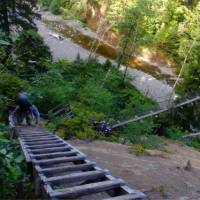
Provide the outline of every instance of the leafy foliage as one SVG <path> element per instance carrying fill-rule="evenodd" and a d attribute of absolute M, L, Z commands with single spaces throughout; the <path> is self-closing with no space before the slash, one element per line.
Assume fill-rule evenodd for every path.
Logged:
<path fill-rule="evenodd" d="M 44 6 L 49 7 L 50 3 L 51 5 L 52 0 L 39 0 L 38 2 Z"/>
<path fill-rule="evenodd" d="M 20 92 L 24 91 L 28 91 L 30 87 L 28 82 L 10 73 L 1 73 L 0 86 L 0 94 L 5 96 L 11 99 L 15 99 L 17 94 Z"/>
<path fill-rule="evenodd" d="M 0 29 L 8 34 L 10 33 L 12 25 L 16 27 L 16 30 L 20 30 L 20 28 L 25 29 L 34 28 L 36 27 L 34 21 L 35 17 L 40 17 L 35 13 L 34 12 L 34 8 L 36 8 L 36 6 L 37 0 L 1 0 L 0 3 Z"/>
<path fill-rule="evenodd" d="M 0 182 L 1 188 L 0 193 L 0 197 L 4 199 L 16 197 L 17 193 L 16 187 L 19 182 L 22 182 L 23 177 L 27 176 L 26 175 L 26 169 L 24 159 L 22 155 L 21 154 L 20 147 L 17 141 L 13 140 L 11 141 L 9 140 L 8 129 L 6 129 L 1 123 L 0 126 L 0 175 Z"/>
<path fill-rule="evenodd" d="M 26 76 L 30 76 L 36 73 L 39 73 L 44 72 L 47 70 L 46 63 L 47 60 L 51 60 L 51 53 L 48 46 L 45 44 L 43 39 L 36 31 L 32 30 L 26 30 L 28 31 L 23 31 L 19 36 L 15 42 L 15 53 L 20 66 L 20 73 L 26 75 Z"/>
<path fill-rule="evenodd" d="M 187 145 L 188 145 L 195 148 L 196 150 L 200 151 L 200 138 L 198 137 L 196 138 L 191 138 L 188 142 L 187 140 Z"/>
<path fill-rule="evenodd" d="M 52 0 L 50 4 L 49 8 L 52 13 L 57 15 L 60 14 L 61 14 L 60 3 L 60 1 L 58 0 Z"/>
<path fill-rule="evenodd" d="M 184 135 L 183 130 L 182 130 L 178 127 L 174 127 L 172 126 L 167 129 L 167 133 L 166 136 L 174 140 L 181 140 L 183 135 Z"/>
<path fill-rule="evenodd" d="M 59 104 L 71 102 L 75 116 L 72 120 L 56 120 L 57 125 L 56 129 L 63 135 L 67 137 L 72 136 L 77 136 L 82 138 L 85 133 L 86 139 L 95 133 L 92 131 L 90 121 L 99 121 L 105 119 L 112 121 L 113 119 L 117 119 L 119 116 L 123 117 L 128 115 L 132 116 L 139 111 L 145 111 L 152 108 L 155 104 L 150 100 L 141 95 L 134 87 L 127 82 L 125 84 L 121 84 L 122 77 L 123 75 L 117 70 L 115 66 L 104 64 L 100 64 L 95 60 L 87 60 L 85 61 L 78 59 L 72 63 L 63 60 L 49 66 L 49 71 L 44 75 L 38 77 L 33 88 L 34 101 L 39 107 L 41 111 L 46 112 Z"/>
<path fill-rule="evenodd" d="M 6 55 L 6 49 L 10 44 L 11 43 L 7 40 L 9 39 L 7 38 L 5 33 L 1 32 L 0 33 L 0 66 L 1 64 L 4 59 Z"/>

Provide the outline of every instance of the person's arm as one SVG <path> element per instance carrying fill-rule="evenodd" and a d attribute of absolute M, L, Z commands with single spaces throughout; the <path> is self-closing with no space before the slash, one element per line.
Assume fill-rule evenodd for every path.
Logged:
<path fill-rule="evenodd" d="M 31 110 L 35 118 L 36 122 L 36 124 L 38 124 L 40 120 L 40 114 L 36 106 L 34 104 L 31 108 Z"/>
<path fill-rule="evenodd" d="M 19 107 L 17 106 L 13 112 L 12 115 L 12 122 L 14 126 L 16 126 L 18 122 L 17 119 L 17 114 Z"/>

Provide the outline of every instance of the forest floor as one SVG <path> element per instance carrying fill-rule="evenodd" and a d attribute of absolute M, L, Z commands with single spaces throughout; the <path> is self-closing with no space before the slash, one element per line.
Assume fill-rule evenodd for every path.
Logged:
<path fill-rule="evenodd" d="M 101 168 L 109 169 L 112 175 L 124 179 L 129 186 L 134 189 L 138 189 L 144 192 L 150 200 L 200 200 L 200 153 L 192 149 L 181 144 L 177 144 L 170 142 L 164 147 L 165 151 L 152 150 L 148 151 L 148 155 L 137 156 L 132 153 L 129 146 L 105 141 L 95 141 L 91 142 L 76 140 L 71 140 L 70 143 L 87 155 L 90 160 L 96 161 Z M 189 159 L 191 164 L 191 169 L 186 167 Z"/>

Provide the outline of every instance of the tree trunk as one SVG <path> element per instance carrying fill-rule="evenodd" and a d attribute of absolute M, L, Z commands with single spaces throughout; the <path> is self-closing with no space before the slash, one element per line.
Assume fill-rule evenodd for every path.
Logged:
<path fill-rule="evenodd" d="M 10 43 L 11 44 L 12 42 L 11 38 L 10 37 L 10 25 L 9 21 L 8 6 L 8 1 L 6 0 L 1 0 L 0 5 L 0 11 L 2 15 L 2 29 L 8 39 Z M 8 45 L 7 45 L 5 49 L 5 55 L 2 59 L 2 63 L 5 63 L 7 59 L 11 53 L 11 45 Z"/>
<path fill-rule="evenodd" d="M 3 31 L 8 35 L 6 36 L 10 36 L 10 28 L 9 24 L 8 13 L 7 0 L 1 0 L 0 7 L 1 7 L 2 19 L 3 23 L 2 24 Z"/>

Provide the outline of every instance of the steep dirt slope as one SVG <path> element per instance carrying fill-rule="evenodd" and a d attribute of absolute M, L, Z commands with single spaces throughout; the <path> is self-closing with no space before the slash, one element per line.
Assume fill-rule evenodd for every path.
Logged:
<path fill-rule="evenodd" d="M 147 194 L 150 200 L 161 200 L 165 199 L 176 200 L 200 200 L 200 152 L 197 152 L 190 148 L 177 144 L 170 143 L 166 148 L 167 153 L 163 152 L 162 153 L 155 151 L 150 153 L 152 156 L 136 156 L 130 152 L 130 150 L 128 146 L 120 144 L 101 141 L 88 142 L 76 140 L 69 141 L 83 152 L 88 155 L 91 160 L 95 160 L 103 168 L 109 169 L 114 176 L 123 178 L 127 182 L 129 186 L 143 191 Z M 189 159 L 192 166 L 191 170 L 184 169 Z"/>

